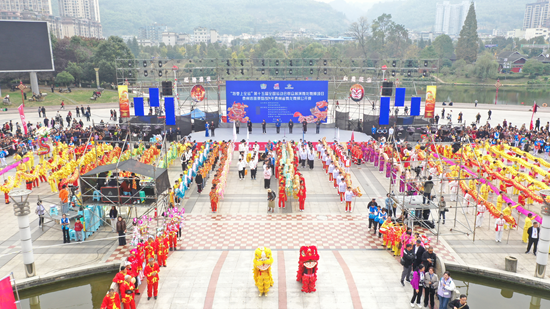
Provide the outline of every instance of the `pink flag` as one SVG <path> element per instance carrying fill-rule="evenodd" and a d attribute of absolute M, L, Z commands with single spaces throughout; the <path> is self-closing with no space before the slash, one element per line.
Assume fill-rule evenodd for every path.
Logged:
<path fill-rule="evenodd" d="M 22 125 L 24 129 L 24 134 L 28 134 L 28 129 L 25 118 L 24 109 L 23 105 L 20 105 L 18 109 L 22 123 Z"/>
<path fill-rule="evenodd" d="M 351 141 L 354 141 L 354 131 L 352 131 L 351 137 Z"/>
<path fill-rule="evenodd" d="M 13 290 L 11 283 L 10 276 L 7 276 L 1 280 L 0 281 L 0 308 L 5 309 L 17 309 L 17 307 L 15 301 Z"/>

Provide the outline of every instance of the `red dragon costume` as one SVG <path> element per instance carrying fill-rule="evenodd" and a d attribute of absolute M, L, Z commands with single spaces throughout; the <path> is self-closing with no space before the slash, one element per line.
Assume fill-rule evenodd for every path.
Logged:
<path fill-rule="evenodd" d="M 302 282 L 302 292 L 308 293 L 315 292 L 316 290 L 315 286 L 317 278 L 317 268 L 319 257 L 318 252 L 316 246 L 302 246 L 300 250 L 299 264 L 299 268 L 297 272 L 297 281 Z"/>

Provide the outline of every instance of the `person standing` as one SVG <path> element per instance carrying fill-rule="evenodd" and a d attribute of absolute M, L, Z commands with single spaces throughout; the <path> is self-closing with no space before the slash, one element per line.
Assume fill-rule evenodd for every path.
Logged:
<path fill-rule="evenodd" d="M 424 307 L 428 307 L 428 304 L 430 309 L 434 309 L 435 304 L 434 301 L 434 296 L 436 291 L 438 287 L 439 280 L 437 275 L 434 271 L 434 267 L 429 267 L 427 272 L 425 273 L 424 280 L 424 291 L 425 289 L 424 298 Z"/>
<path fill-rule="evenodd" d="M 270 166 L 266 164 L 265 166 L 264 164 L 264 189 L 269 189 L 270 187 L 270 179 L 272 175 Z"/>
<path fill-rule="evenodd" d="M 448 271 L 446 271 L 443 275 L 443 276 L 440 280 L 438 286 L 438 291 L 437 293 L 439 297 L 439 309 L 448 309 L 447 306 L 451 298 L 452 294 L 456 287 Z"/>
<path fill-rule="evenodd" d="M 236 134 L 239 134 L 240 125 L 240 121 L 236 120 L 235 119 L 235 124 Z"/>
<path fill-rule="evenodd" d="M 63 235 L 63 243 L 70 243 L 70 237 L 69 233 L 70 223 L 68 218 L 67 218 L 65 213 L 63 213 L 62 216 L 62 218 L 60 222 L 61 224 Z"/>
<path fill-rule="evenodd" d="M 126 231 L 126 223 L 122 218 L 121 216 L 118 216 L 118 219 L 116 225 L 116 231 L 118 232 L 119 238 L 118 237 L 119 242 L 119 246 L 123 246 L 126 245 L 126 239 L 125 235 Z"/>
<path fill-rule="evenodd" d="M 422 257 L 425 251 L 425 249 L 422 244 L 422 241 L 419 239 L 417 239 L 415 243 L 415 245 L 413 249 L 415 258 L 413 266 L 416 268 L 422 263 Z"/>
<path fill-rule="evenodd" d="M 109 213 L 109 217 L 111 222 L 112 230 L 114 232 L 116 232 L 116 225 L 118 214 L 118 212 L 115 206 L 112 206 L 112 207 Z"/>
<path fill-rule="evenodd" d="M 281 123 L 280 119 L 277 119 L 276 122 L 276 133 L 279 134 L 280 132 Z"/>
<path fill-rule="evenodd" d="M 299 208 L 302 213 L 304 211 L 306 195 L 306 191 L 303 185 L 301 185 L 299 191 L 297 195 L 299 199 Z"/>
<path fill-rule="evenodd" d="M 404 281 L 405 279 L 410 282 L 409 276 L 414 262 L 414 252 L 412 246 L 412 244 L 408 243 L 405 248 L 406 248 L 403 252 L 403 254 L 401 258 L 401 265 L 403 266 L 403 270 L 401 275 L 401 279 L 400 281 L 403 286 L 405 286 Z"/>
<path fill-rule="evenodd" d="M 353 196 L 354 196 L 352 191 L 351 188 L 352 187 L 348 187 L 346 192 L 345 193 L 344 197 L 345 197 L 346 212 L 352 212 L 352 207 L 351 205 Z"/>
<path fill-rule="evenodd" d="M 446 202 L 443 196 L 442 195 L 438 204 L 439 210 L 439 216 L 438 223 L 440 219 L 441 221 L 441 217 L 443 217 L 443 224 L 445 224 L 445 218 L 446 206 Z"/>
<path fill-rule="evenodd" d="M 316 123 L 316 134 L 319 134 L 320 132 L 321 121 L 319 118 Z"/>
<path fill-rule="evenodd" d="M 258 158 L 258 154 L 256 153 L 254 153 L 252 158 L 249 163 L 249 166 L 251 174 L 251 180 L 256 180 L 257 168 Z"/>
<path fill-rule="evenodd" d="M 113 308 L 120 309 L 121 307 L 121 302 L 119 296 L 119 294 L 113 289 L 109 289 L 109 290 L 103 300 L 100 309 L 115 309 Z"/>
<path fill-rule="evenodd" d="M 289 130 L 289 134 L 292 134 L 293 126 L 294 125 L 292 119 L 290 119 L 288 125 Z"/>
<path fill-rule="evenodd" d="M 479 205 L 478 203 L 477 210 L 476 227 L 481 227 L 482 223 L 483 223 L 484 213 L 486 212 L 487 208 L 484 204 L 485 203 L 480 203 Z"/>
<path fill-rule="evenodd" d="M 505 223 L 504 216 L 503 214 L 500 214 L 499 218 L 495 220 L 495 232 L 496 242 L 501 242 L 502 238 L 503 231 Z"/>
<path fill-rule="evenodd" d="M 529 234 L 528 230 L 533 226 L 532 217 L 532 213 L 529 213 L 527 217 L 525 218 L 525 222 L 523 230 L 522 240 L 524 243 L 528 243 L 529 239 Z"/>
<path fill-rule="evenodd" d="M 465 294 L 461 294 L 459 298 L 449 302 L 448 307 L 454 309 L 469 309 L 469 307 L 467 304 L 467 297 Z"/>
<path fill-rule="evenodd" d="M 367 207 L 369 211 L 369 224 L 368 228 L 369 232 L 371 228 L 374 224 L 375 225 L 374 221 L 377 216 L 378 212 L 378 205 L 376 202 L 375 198 L 374 198 L 368 203 Z"/>
<path fill-rule="evenodd" d="M 338 192 L 340 196 L 341 203 L 344 203 L 345 198 L 345 194 L 347 187 L 347 183 L 346 185 L 345 181 L 340 181 L 338 185 Z M 370 218 L 369 220 L 369 226 L 370 224 Z"/>
<path fill-rule="evenodd" d="M 539 224 L 536 220 L 533 224 L 533 226 L 528 229 L 528 235 L 529 241 L 526 253 L 529 253 L 532 245 L 534 246 L 533 250 L 533 254 L 536 255 L 538 242 L 539 241 L 540 229 Z"/>
<path fill-rule="evenodd" d="M 262 121 L 262 133 L 265 134 L 266 132 L 266 124 L 267 126 L 265 119 Z"/>
<path fill-rule="evenodd" d="M 61 106 L 60 109 L 64 109 L 65 104 L 64 101 L 65 100 L 62 100 L 60 106 Z"/>
<path fill-rule="evenodd" d="M 302 123 L 303 129 L 303 134 L 306 134 L 307 130 L 307 122 L 305 119 Z"/>
<path fill-rule="evenodd" d="M 76 241 L 83 241 L 84 239 L 83 230 L 83 226 L 82 222 L 78 219 L 76 219 L 74 226 L 75 235 L 76 237 Z"/>
<path fill-rule="evenodd" d="M 276 194 L 270 189 L 267 190 L 268 194 L 267 196 L 268 204 L 268 212 L 270 212 L 274 213 L 275 205 Z"/>
<path fill-rule="evenodd" d="M 195 177 L 195 182 L 197 185 L 197 192 L 200 194 L 202 192 L 203 186 L 203 177 L 200 171 L 199 171 Z"/>
<path fill-rule="evenodd" d="M 135 288 L 132 279 L 135 283 L 135 279 L 130 275 L 126 275 L 123 282 L 120 285 L 120 290 L 124 309 L 136 309 L 136 307 L 134 297 L 134 292 Z"/>
<path fill-rule="evenodd" d="M 311 171 L 314 167 L 315 153 L 313 149 L 313 148 L 309 149 L 308 150 L 307 154 L 308 164 Z"/>
<path fill-rule="evenodd" d="M 38 200 L 37 205 L 35 212 L 39 217 L 39 227 L 42 227 L 43 223 L 44 225 L 44 220 L 45 208 L 43 205 L 41 200 Z"/>
<path fill-rule="evenodd" d="M 38 107 L 38 113 L 40 119 L 41 117 L 42 111 L 41 107 Z"/>
<path fill-rule="evenodd" d="M 428 204 L 430 203 L 431 199 L 431 194 L 434 184 L 432 180 L 432 176 L 429 176 L 427 181 L 424 183 L 423 204 L 426 204 L 426 197 L 428 200 Z"/>
<path fill-rule="evenodd" d="M 215 135 L 215 126 L 213 120 L 210 125 L 211 132 L 211 136 L 214 137 Z"/>
<path fill-rule="evenodd" d="M 287 199 L 284 181 L 281 180 L 280 184 L 279 182 L 279 202 L 278 204 L 279 208 L 284 208 L 286 207 L 285 203 Z"/>
<path fill-rule="evenodd" d="M 413 295 L 411 299 L 411 307 L 415 307 L 415 299 L 418 308 L 423 308 L 420 304 L 424 288 L 425 276 L 424 265 L 420 265 L 413 273 L 413 277 L 411 281 L 411 283 L 413 290 Z"/>
<path fill-rule="evenodd" d="M 433 247 L 429 247 L 422 255 L 422 264 L 426 267 L 424 268 L 429 269 L 430 267 L 435 268 L 436 266 L 436 254 L 432 251 L 434 251 Z"/>
<path fill-rule="evenodd" d="M 210 125 L 208 122 L 205 122 L 205 137 L 209 137 L 209 133 Z"/>
<path fill-rule="evenodd" d="M 76 117 L 80 117 L 80 110 L 78 106 L 76 108 Z"/>
<path fill-rule="evenodd" d="M 243 159 L 239 158 L 238 167 L 239 180 L 243 180 L 245 177 L 245 173 L 246 161 Z"/>
<path fill-rule="evenodd" d="M 148 263 L 145 267 L 144 270 L 144 274 L 147 279 L 147 290 L 148 298 L 146 299 L 150 300 L 153 295 L 156 300 L 158 295 L 158 290 L 159 276 L 158 274 L 160 270 L 158 263 L 155 262 L 154 258 L 149 258 Z"/>
<path fill-rule="evenodd" d="M 249 119 L 247 123 L 247 126 L 249 134 L 252 134 L 252 123 L 250 119 Z"/>
<path fill-rule="evenodd" d="M 61 201 L 62 205 L 62 214 L 67 214 L 69 209 L 69 205 L 68 201 L 69 195 L 67 188 L 66 190 L 66 185 L 64 185 L 63 184 L 62 189 L 59 193 L 59 197 Z"/>
<path fill-rule="evenodd" d="M 492 111 L 490 110 L 488 110 L 488 119 L 486 120 L 491 120 Z"/>

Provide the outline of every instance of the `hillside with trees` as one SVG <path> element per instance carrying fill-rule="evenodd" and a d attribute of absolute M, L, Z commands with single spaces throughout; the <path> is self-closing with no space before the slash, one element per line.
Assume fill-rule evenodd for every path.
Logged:
<path fill-rule="evenodd" d="M 349 23 L 344 14 L 336 11 L 330 5 L 312 0 L 279 0 L 275 2 L 264 0 L 234 0 L 230 1 L 216 0 L 204 0 L 200 1 L 184 0 L 134 0 L 130 2 L 122 0 L 99 0 L 104 36 L 138 34 L 139 28 L 155 22 L 166 25 L 170 31 L 191 33 L 195 27 L 201 26 L 216 30 L 221 34 L 229 34 L 238 35 L 242 33 L 273 33 L 304 28 L 311 32 L 318 32 L 330 35 L 342 34 L 347 28 Z"/>

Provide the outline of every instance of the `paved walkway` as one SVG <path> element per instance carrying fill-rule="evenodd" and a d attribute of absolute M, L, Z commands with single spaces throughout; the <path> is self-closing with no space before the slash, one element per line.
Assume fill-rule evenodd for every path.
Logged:
<path fill-rule="evenodd" d="M 278 306 L 282 308 L 335 308 L 333 304 L 343 304 L 337 308 L 383 308 L 406 307 L 412 293 L 409 285 L 402 287 L 398 281 L 402 266 L 380 246 L 380 239 L 367 231 L 367 202 L 374 197 L 381 204 L 389 186 L 388 180 L 371 165 L 351 168 L 353 185 L 361 188 L 364 196 L 355 200 L 353 213 L 347 214 L 317 160 L 314 170 L 303 170 L 308 190 L 305 212 L 298 212 L 296 202 L 291 200 L 287 209 L 278 209 L 275 214 L 267 214 L 266 196 L 262 179 L 238 181 L 236 164 L 231 165 L 231 172 L 219 213 L 212 216 L 207 193 L 197 194 L 194 185 L 182 203 L 187 213 L 181 250 L 173 253 L 168 261 L 169 268 L 161 270 L 161 295 L 157 301 L 141 299 L 138 307 L 175 308 L 195 308 L 247 308 L 272 308 Z M 520 242 L 521 231 L 511 231 L 509 243 L 495 243 L 492 228 L 493 219 L 486 221 L 481 229 L 476 230 L 476 239 L 450 228 L 454 223 L 454 212 L 448 212 L 447 223 L 441 226 L 445 232 L 436 245 L 436 254 L 449 261 L 504 270 L 504 256 L 512 255 L 518 258 L 518 272 L 531 276 L 535 265 L 535 256 L 524 254 L 525 245 Z M 37 271 L 42 274 L 80 265 L 119 260 L 125 256 L 128 247 L 118 247 L 109 226 L 97 232 L 89 240 L 103 239 L 95 242 L 87 241 L 81 244 L 61 245 L 62 234 L 56 225 L 39 231 L 36 214 L 30 213 Z M 24 278 L 22 256 L 9 254 L 19 250 L 17 226 L 11 205 L 0 207 L 0 276 L 13 272 L 16 278 Z M 319 291 L 313 294 L 301 294 L 294 278 L 298 260 L 297 256 L 300 245 L 318 245 L 321 256 L 318 281 Z M 260 245 L 269 246 L 274 250 L 274 268 L 275 285 L 267 297 L 258 298 L 252 277 L 253 250 Z M 52 195 L 46 185 L 34 190 L 30 201 L 33 208 L 38 195 L 48 204 L 58 202 L 57 194 Z M 94 117 L 108 119 L 108 109 L 92 111 Z M 498 110 L 503 116 L 519 122 L 524 118 L 513 119 L 516 112 Z M 171 180 L 181 171 L 175 164 L 169 171 Z M 468 224 L 459 211 L 460 222 Z M 467 215 L 469 221 L 473 225 L 473 215 Z M 0 123 L 8 119 L 0 115 Z M 432 243 L 436 244 L 436 237 L 432 235 Z M 57 247 L 38 248 L 53 245 Z"/>

